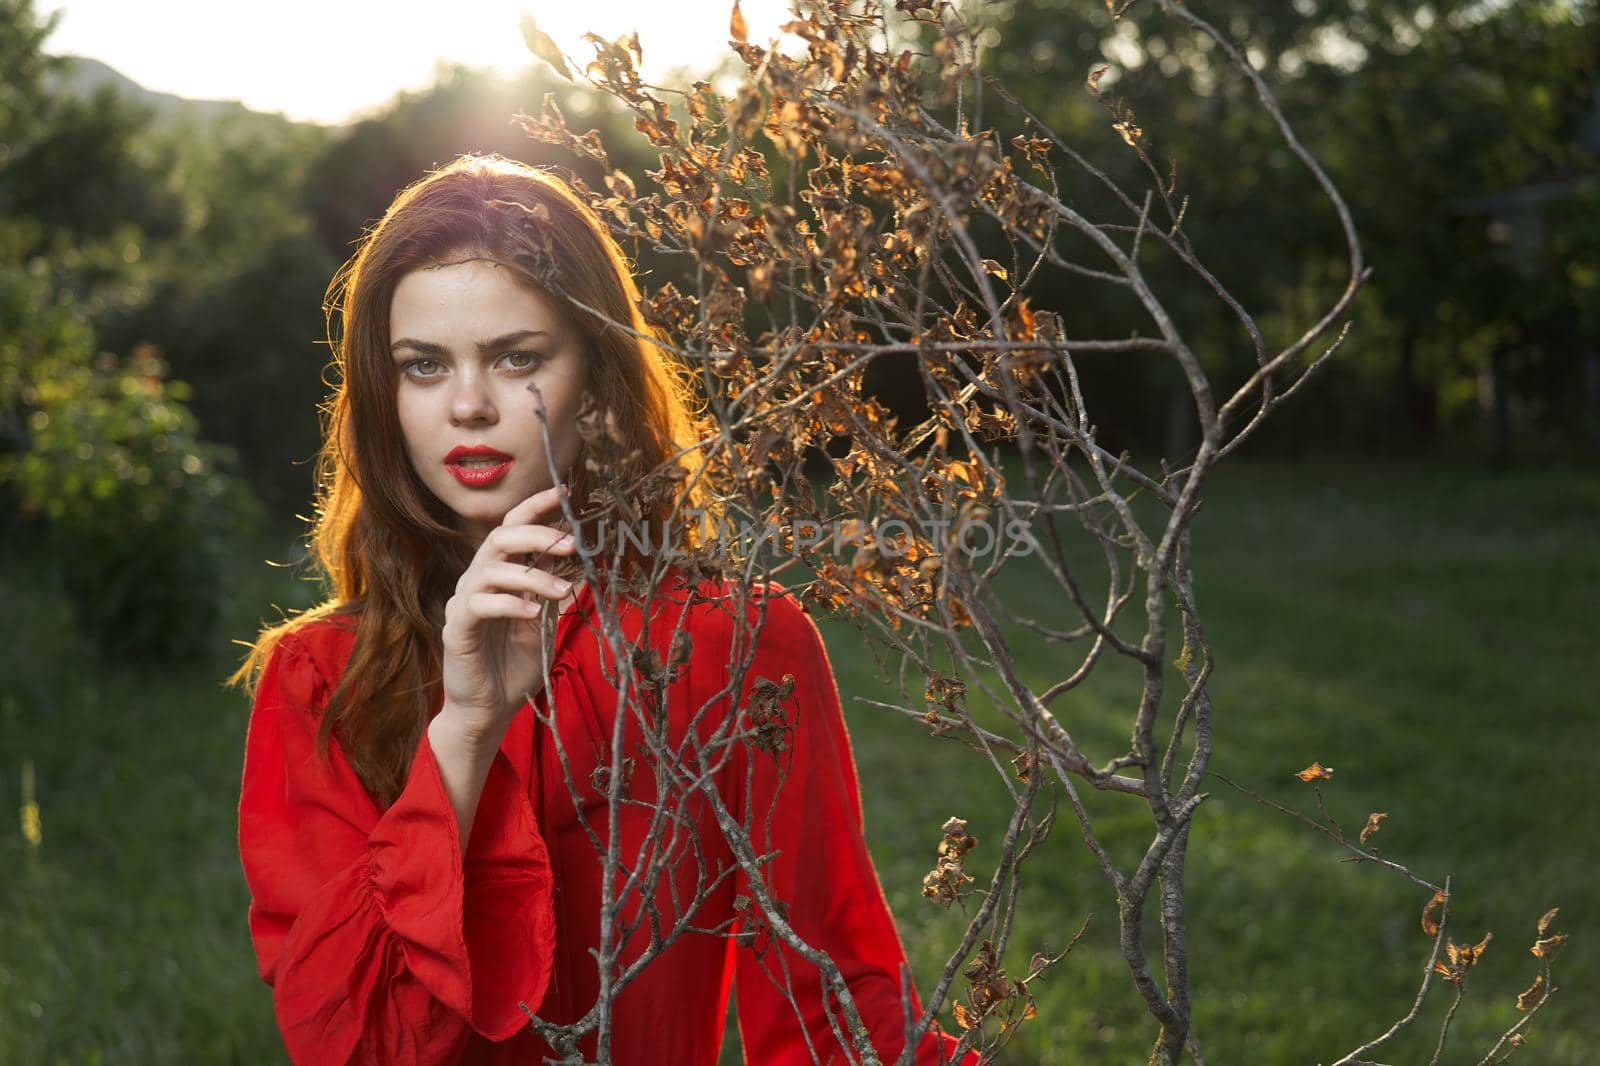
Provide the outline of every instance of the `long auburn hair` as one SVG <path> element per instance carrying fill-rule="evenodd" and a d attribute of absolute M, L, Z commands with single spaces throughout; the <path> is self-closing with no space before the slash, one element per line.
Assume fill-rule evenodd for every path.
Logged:
<path fill-rule="evenodd" d="M 646 521 L 663 531 L 674 506 L 710 510 L 709 470 L 690 445 L 703 438 L 688 372 L 660 346 L 666 339 L 643 320 L 629 265 L 601 222 L 564 181 L 549 172 L 497 156 L 463 155 L 402 190 L 329 284 L 325 306 L 335 371 L 332 397 L 323 405 L 323 444 L 319 455 L 315 518 L 309 546 L 330 590 L 325 603 L 263 630 L 245 662 L 229 680 L 253 691 L 267 659 L 281 638 L 316 618 L 338 617 L 356 628 L 354 649 L 321 717 L 317 749 L 325 759 L 333 737 L 379 807 L 390 805 L 404 786 L 416 746 L 440 700 L 443 608 L 475 548 L 450 511 L 423 485 L 407 458 L 396 407 L 396 367 L 389 352 L 391 299 L 399 280 L 414 269 L 465 256 L 485 257 L 512 269 L 513 278 L 554 299 L 584 339 L 589 429 L 600 423 L 610 439 L 606 454 L 628 456 L 630 470 L 678 469 L 673 491 L 643 497 Z M 597 458 L 593 432 L 583 432 L 584 443 L 566 483 L 577 514 L 594 498 L 597 478 L 621 476 Z M 680 536 L 692 546 L 700 537 L 692 523 Z M 605 319 L 630 325 L 633 332 L 609 326 Z"/>

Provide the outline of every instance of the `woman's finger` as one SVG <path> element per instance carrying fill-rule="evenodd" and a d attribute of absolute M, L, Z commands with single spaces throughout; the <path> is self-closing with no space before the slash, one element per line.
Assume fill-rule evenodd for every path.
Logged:
<path fill-rule="evenodd" d="M 541 525 L 502 525 L 490 531 L 479 549 L 479 558 L 500 557 L 541 553 L 569 555 L 576 551 L 576 541 L 568 532 Z"/>
<path fill-rule="evenodd" d="M 539 617 L 545 608 L 545 600 L 529 599 L 511 593 L 477 592 L 464 597 L 463 604 L 466 610 L 468 624 L 491 619 L 531 619 Z"/>
<path fill-rule="evenodd" d="M 530 524 L 536 516 L 553 511 L 560 515 L 559 506 L 563 487 L 558 485 L 534 494 L 511 508 L 502 519 L 501 527 Z"/>
<path fill-rule="evenodd" d="M 571 585 L 548 571 L 508 561 L 491 561 L 478 568 L 470 584 L 462 587 L 461 591 L 470 593 L 477 591 L 500 591 L 532 594 L 559 600 L 570 592 Z"/>

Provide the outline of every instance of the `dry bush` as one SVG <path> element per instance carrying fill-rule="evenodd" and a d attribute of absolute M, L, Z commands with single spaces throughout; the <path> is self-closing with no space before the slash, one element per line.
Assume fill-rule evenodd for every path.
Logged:
<path fill-rule="evenodd" d="M 604 188 L 579 187 L 623 243 L 684 264 L 682 279 L 647 292 L 641 309 L 700 387 L 708 426 L 693 451 L 663 471 L 632 470 L 627 456 L 607 452 L 603 417 L 586 431 L 615 487 L 575 521 L 586 531 L 639 514 L 639 501 L 690 476 L 712 493 L 714 507 L 678 517 L 687 551 L 655 554 L 632 594 L 645 596 L 668 565 L 750 586 L 780 572 L 814 610 L 849 618 L 899 665 L 905 728 L 951 738 L 991 765 L 1011 813 L 1002 840 L 982 842 L 994 873 L 980 886 L 963 866 L 974 841 L 961 819 L 950 819 L 923 894 L 940 905 L 964 901 L 967 929 L 911 1026 L 919 1036 L 940 1016 L 955 1021 L 965 1046 L 994 1054 L 1036 1013 L 1028 985 L 1067 956 L 1036 953 L 1023 975 L 1004 971 L 1017 909 L 1058 905 L 1020 892 L 1019 872 L 1053 830 L 1062 797 L 1106 881 L 1128 971 L 1155 1027 L 1152 1062 L 1204 1061 L 1191 1021 L 1184 877 L 1189 831 L 1212 755 L 1211 649 L 1194 592 L 1191 532 L 1208 476 L 1339 350 L 1366 267 L 1346 202 L 1299 140 L 1241 50 L 1202 18 L 1202 4 L 1149 0 L 1184 32 L 1212 37 L 1216 55 L 1236 66 L 1337 217 L 1349 251 L 1347 284 L 1288 344 L 1276 345 L 1203 263 L 1185 229 L 1185 189 L 1128 103 L 1101 89 L 1102 67 L 1084 85 L 1144 169 L 1144 187 L 1126 190 L 978 68 L 974 30 L 950 4 L 897 0 L 892 10 L 827 1 L 800 12 L 784 29 L 805 43 L 794 55 L 748 42 L 736 4 L 730 30 L 747 75 L 730 96 L 701 81 L 685 92 L 643 83 L 638 40 L 590 38 L 596 55 L 581 74 L 531 22 L 528 45 L 568 78 L 582 78 L 632 111 L 660 161 L 641 181 L 613 168 L 597 132 L 573 132 L 553 101 L 518 120 L 527 133 L 605 170 Z M 595 838 L 613 875 L 625 867 L 656 931 L 646 957 L 622 965 L 618 936 L 601 945 L 602 1000 L 578 1026 L 535 1025 L 571 1058 L 577 1037 L 608 1025 L 609 1001 L 648 960 L 684 933 L 699 896 L 663 913 L 655 888 L 694 849 L 676 846 L 690 802 L 708 802 L 754 886 L 740 936 L 775 938 L 822 969 L 861 1062 L 877 1061 L 839 971 L 788 927 L 781 902 L 765 891 L 751 814 L 731 811 L 705 781 L 733 744 L 784 757 L 783 679 L 757 679 L 756 697 L 700 745 L 673 745 L 647 727 L 678 657 L 632 653 L 613 625 L 604 628 L 645 744 L 615 751 L 602 783 L 620 803 L 636 759 L 651 765 L 658 829 L 638 856 Z M 1142 463 L 1102 447 L 1077 372 L 1082 358 L 1170 361 L 1188 388 L 1201 438 L 1194 454 Z M 1319 819 L 1293 813 L 1364 862 L 1406 878 L 1430 894 L 1422 925 L 1429 938 L 1416 1004 L 1391 1028 L 1338 1061 L 1353 1064 L 1410 1024 L 1436 976 L 1461 991 L 1486 944 L 1459 946 L 1446 936 L 1450 894 L 1369 846 L 1379 814 L 1352 841 L 1324 811 Z M 1147 274 L 1157 258 L 1231 311 L 1255 369 L 1240 381 L 1209 372 Z M 1131 666 L 1142 682 L 1128 713 L 1127 750 L 1091 756 L 1056 713 L 1066 697 L 1112 660 Z M 1120 869 L 1099 841 L 1079 790 L 1105 790 L 1148 812 L 1150 839 L 1137 864 Z M 1044 272 L 1073 279 L 1075 303 L 1121 300 L 1134 311 L 1117 335 L 1084 336 L 1073 307 L 1044 307 L 1032 294 Z M 995 591 L 1001 572 L 1025 555 L 1030 572 L 1059 586 L 1059 613 L 1021 617 Z M 869 366 L 884 361 L 921 381 L 927 416 L 904 426 L 866 388 Z M 1539 923 L 1540 976 L 1518 1004 L 1528 1013 L 1483 1060 L 1508 1053 L 1552 990 L 1550 914 Z M 1064 664 L 1047 687 L 1025 683 L 1010 633 L 1031 633 Z M 1068 178 L 1114 206 L 1104 218 L 1087 217 L 1061 189 Z M 1028 131 L 1004 141 L 978 118 L 1004 113 Z M 590 537 L 583 558 L 591 573 L 614 557 Z M 1145 924 L 1159 928 L 1159 979 L 1146 952 Z M 560 291 L 557 267 L 537 254 L 527 264 Z M 972 692 L 999 712 L 979 719 L 967 707 Z"/>

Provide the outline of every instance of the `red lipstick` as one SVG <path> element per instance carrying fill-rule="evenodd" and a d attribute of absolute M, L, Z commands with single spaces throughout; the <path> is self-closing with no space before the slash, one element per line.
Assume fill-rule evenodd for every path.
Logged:
<path fill-rule="evenodd" d="M 513 461 L 512 456 L 484 445 L 458 446 L 449 451 L 444 464 L 460 483 L 468 487 L 489 487 L 501 480 L 509 470 Z"/>

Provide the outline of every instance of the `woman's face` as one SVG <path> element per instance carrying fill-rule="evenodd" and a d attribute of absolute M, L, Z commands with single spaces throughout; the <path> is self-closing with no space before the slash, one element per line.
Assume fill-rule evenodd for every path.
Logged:
<path fill-rule="evenodd" d="M 461 528 L 481 540 L 518 502 L 553 485 L 550 459 L 564 480 L 580 449 L 575 420 L 583 405 L 585 370 L 582 342 L 551 299 L 519 283 L 511 270 L 477 258 L 445 265 L 419 268 L 403 276 L 395 289 L 390 310 L 391 356 L 398 368 L 397 409 L 408 457 L 422 482 L 459 518 Z M 550 454 L 539 422 L 540 399 L 549 421 Z"/>

